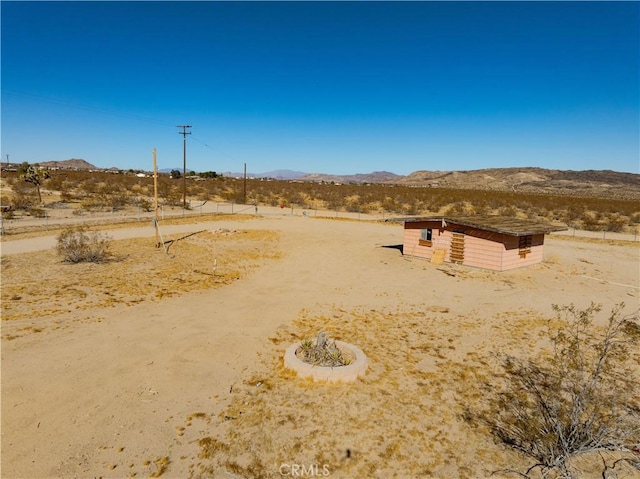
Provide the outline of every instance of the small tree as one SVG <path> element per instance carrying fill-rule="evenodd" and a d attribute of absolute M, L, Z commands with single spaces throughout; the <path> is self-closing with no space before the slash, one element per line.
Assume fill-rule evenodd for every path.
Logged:
<path fill-rule="evenodd" d="M 86 262 L 100 263 L 106 261 L 110 255 L 110 242 L 107 236 L 95 231 L 89 231 L 85 225 L 71 227 L 66 229 L 58 236 L 56 250 L 62 257 L 65 262 L 75 263 Z"/>
<path fill-rule="evenodd" d="M 621 314 L 624 304 L 617 305 L 610 313 L 606 327 L 599 333 L 593 322 L 593 317 L 601 308 L 593 303 L 586 310 L 579 310 L 573 305 L 561 307 L 554 305 L 558 318 L 565 320 L 564 327 L 548 333 L 554 348 L 552 357 L 544 361 L 525 360 L 507 356 L 503 364 L 506 375 L 506 388 L 493 395 L 490 408 L 480 415 L 499 441 L 536 461 L 525 473 L 511 470 L 526 478 L 538 467 L 545 478 L 550 471 L 557 471 L 565 478 L 573 477 L 569 463 L 572 458 L 585 453 L 600 451 L 619 451 L 622 455 L 620 459 L 639 469 L 640 462 L 633 452 L 640 449 L 640 404 L 638 400 L 638 385 L 637 370 L 627 362 L 630 347 L 636 347 L 640 336 L 637 312 L 626 317 Z"/>
<path fill-rule="evenodd" d="M 45 171 L 41 174 L 39 170 L 32 166 L 28 166 L 22 176 L 25 181 L 34 185 L 36 189 L 39 204 L 42 204 L 42 199 L 40 189 L 43 180 L 50 178 L 49 172 Z"/>
<path fill-rule="evenodd" d="M 172 169 L 170 175 L 172 179 L 179 179 L 182 177 L 182 173 L 180 171 L 176 169 Z"/>

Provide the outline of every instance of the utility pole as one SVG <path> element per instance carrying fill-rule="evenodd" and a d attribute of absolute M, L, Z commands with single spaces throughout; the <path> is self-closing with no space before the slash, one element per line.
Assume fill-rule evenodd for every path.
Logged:
<path fill-rule="evenodd" d="M 182 128 L 182 132 L 177 132 L 183 135 L 183 209 L 187 210 L 186 209 L 186 135 L 191 134 L 191 132 L 187 132 L 187 128 L 191 128 L 191 125 L 178 125 L 177 128 Z"/>
<path fill-rule="evenodd" d="M 156 248 L 160 247 L 158 224 L 158 176 L 157 167 L 156 152 L 156 148 L 153 148 L 153 167 L 154 189 L 154 221 L 153 219 L 155 230 Z"/>
<path fill-rule="evenodd" d="M 244 177 L 243 186 L 243 203 L 246 204 L 247 192 L 247 174 L 246 163 L 244 163 L 244 172 L 243 179 Z"/>

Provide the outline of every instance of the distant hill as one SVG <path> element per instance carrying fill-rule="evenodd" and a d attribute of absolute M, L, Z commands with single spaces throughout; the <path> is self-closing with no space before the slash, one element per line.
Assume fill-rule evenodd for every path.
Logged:
<path fill-rule="evenodd" d="M 555 170 L 533 167 L 515 167 L 511 168 L 497 168 L 463 171 L 416 171 L 402 178 L 397 184 L 413 186 L 423 186 L 468 189 L 497 190 L 509 190 L 523 192 L 565 194 L 618 198 L 635 198 L 640 197 L 640 175 L 635 173 L 617 172 L 609 170 L 587 170 L 583 171 Z"/>
<path fill-rule="evenodd" d="M 52 161 L 42 162 L 38 164 L 42 167 L 51 168 L 51 169 L 56 168 L 66 170 L 98 170 L 101 169 L 89 163 L 83 159 L 67 159 L 69 160 L 57 161 Z"/>
<path fill-rule="evenodd" d="M 304 181 L 320 181 L 340 183 L 376 183 L 393 184 L 417 187 L 432 187 L 487 190 L 513 191 L 546 194 L 556 194 L 613 198 L 640 198 L 640 174 L 605 170 L 587 170 L 579 171 L 546 169 L 535 167 L 513 167 L 509 168 L 495 168 L 461 171 L 439 171 L 419 170 L 405 176 L 397 175 L 386 171 L 352 175 L 306 174 L 298 179 Z"/>

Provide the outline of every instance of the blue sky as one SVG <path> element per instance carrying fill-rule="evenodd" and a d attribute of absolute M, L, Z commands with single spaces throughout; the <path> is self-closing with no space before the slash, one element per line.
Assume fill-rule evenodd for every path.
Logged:
<path fill-rule="evenodd" d="M 21 2 L 1 1 L 2 43 L 2 160 L 36 162 L 82 158 L 99 167 L 152 169 L 152 149 L 156 147 L 159 168 L 182 167 L 182 138 L 176 125 L 193 125 L 187 140 L 187 170 L 237 171 L 262 172 L 278 169 L 344 174 L 385 170 L 404 175 L 417 170 L 465 170 L 496 167 L 525 166 L 575 170 L 598 169 L 640 172 L 640 2 Z"/>

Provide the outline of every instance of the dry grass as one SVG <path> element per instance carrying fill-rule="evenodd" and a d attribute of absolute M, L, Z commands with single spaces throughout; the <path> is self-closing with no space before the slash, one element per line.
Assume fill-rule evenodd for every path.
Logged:
<path fill-rule="evenodd" d="M 263 477 L 279 477 L 280 464 L 302 464 L 328 467 L 332 478 L 372 477 L 487 477 L 492 471 L 520 464 L 519 456 L 493 443 L 486 432 L 470 426 L 464 419 L 465 409 L 483 400 L 482 383 L 499 371 L 494 342 L 504 345 L 500 351 L 518 355 L 532 354 L 531 336 L 539 337 L 549 321 L 529 313 L 507 314 L 486 323 L 474 318 L 450 317 L 447 308 L 432 312 L 416 306 L 384 311 L 362 309 L 348 312 L 334 307 L 324 314 L 304 312 L 291 327 L 270 338 L 273 346 L 249 380 L 234 387 L 232 399 L 227 409 L 217 420 L 229 427 L 225 437 L 201 439 L 199 460 L 192 465 L 193 477 L 217 477 L 213 473 L 230 472 L 245 478 L 256 464 L 262 465 Z M 369 368 L 364 378 L 351 385 L 318 383 L 300 379 L 282 366 L 282 354 L 288 345 L 311 335 L 321 327 L 331 337 L 359 345 L 369 358 Z M 344 424 L 348 424 L 348 434 L 334 432 L 344 430 Z"/>
<path fill-rule="evenodd" d="M 120 305 L 131 305 L 144 301 L 155 301 L 187 292 L 219 287 L 237 280 L 265 261 L 279 257 L 277 245 L 278 236 L 276 232 L 255 230 L 222 230 L 203 232 L 172 244 L 167 254 L 161 249 L 155 248 L 154 239 L 131 239 L 112 242 L 113 258 L 102 264 L 65 264 L 54 250 L 13 255 L 2 258 L 2 321 L 37 317 L 41 318 L 76 311 Z M 183 235 L 174 235 L 174 240 Z"/>
<path fill-rule="evenodd" d="M 17 225 L 12 226 L 2 237 L 2 241 L 12 241 L 45 236 L 57 235 L 63 231 L 68 227 L 60 224 L 53 224 L 49 226 L 45 225 L 21 226 Z M 150 223 L 150 218 L 141 219 L 121 217 L 107 218 L 90 217 L 83 223 L 90 227 L 92 231 L 103 231 L 137 227 L 148 227 Z M 208 213 L 210 214 L 191 215 L 182 217 L 168 217 L 161 221 L 162 226 L 172 225 L 191 224 L 221 220 L 229 220 L 229 214 Z M 251 219 L 255 219 L 255 216 L 239 214 L 234 214 L 233 217 L 234 222 L 243 222 Z M 135 214 L 137 210 L 132 210 L 127 213 Z"/>

